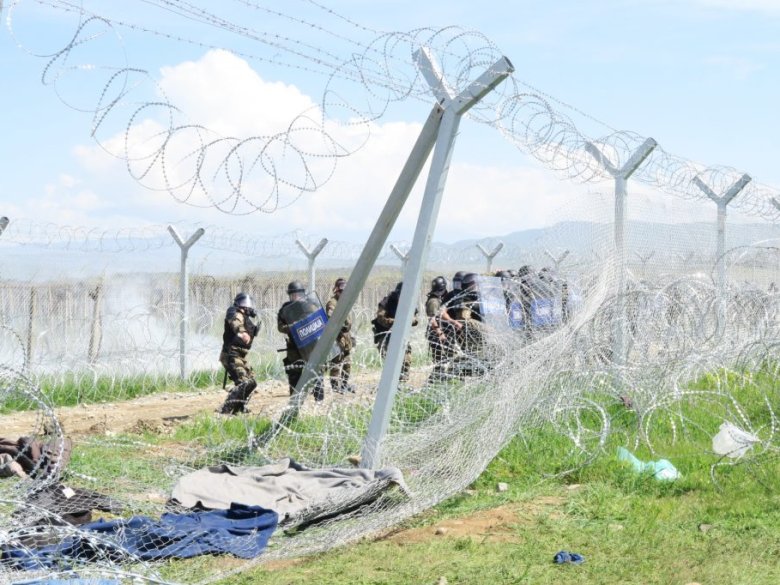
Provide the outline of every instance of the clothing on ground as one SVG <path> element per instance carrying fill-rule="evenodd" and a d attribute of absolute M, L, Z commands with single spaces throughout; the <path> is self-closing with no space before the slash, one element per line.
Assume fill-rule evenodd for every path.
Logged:
<path fill-rule="evenodd" d="M 29 570 L 63 568 L 65 558 L 86 561 L 109 558 L 119 561 L 123 555 L 129 555 L 130 559 L 147 561 L 177 558 L 190 558 L 198 555 L 228 553 L 244 559 L 257 557 L 265 548 L 278 523 L 278 515 L 273 511 L 256 506 L 233 504 L 228 509 L 180 514 L 167 513 L 162 515 L 159 521 L 143 516 L 108 521 L 102 520 L 82 526 L 80 530 L 65 538 L 59 544 L 35 548 L 3 547 L 0 556 L 0 567 Z"/>
<path fill-rule="evenodd" d="M 380 470 L 328 468 L 324 469 L 308 469 L 287 457 L 275 463 L 259 467 L 239 467 L 224 465 L 204 468 L 181 477 L 173 489 L 172 500 L 187 508 L 199 506 L 210 509 L 225 509 L 232 502 L 260 506 L 274 510 L 279 514 L 280 523 L 291 524 L 309 523 L 315 518 L 325 514 L 332 515 L 340 510 L 346 510 L 375 499 L 393 485 L 398 485 L 404 492 L 408 493 L 400 470 L 392 467 Z"/>

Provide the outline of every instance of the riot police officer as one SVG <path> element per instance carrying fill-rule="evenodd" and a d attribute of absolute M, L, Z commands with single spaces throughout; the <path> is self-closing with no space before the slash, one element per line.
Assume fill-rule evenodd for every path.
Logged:
<path fill-rule="evenodd" d="M 286 347 L 286 356 L 283 360 L 285 371 L 287 376 L 290 395 L 294 394 L 297 385 L 303 372 L 306 360 L 294 340 L 291 331 L 291 326 L 295 324 L 289 320 L 286 309 L 294 303 L 306 303 L 306 291 L 304 285 L 295 279 L 287 285 L 288 300 L 283 303 L 277 315 L 277 330 L 285 335 Z M 322 401 L 324 397 L 324 391 L 321 380 L 317 378 L 313 394 L 316 401 Z M 305 314 L 307 310 L 302 310 L 300 314 Z"/>
<path fill-rule="evenodd" d="M 399 282 L 393 290 L 379 302 L 376 317 L 372 322 L 374 334 L 374 341 L 380 353 L 381 359 L 385 359 L 389 345 L 390 335 L 395 319 L 403 283 Z M 404 383 L 408 380 L 408 376 L 411 365 L 411 345 L 407 344 L 404 355 L 401 373 L 399 380 Z M 412 322 L 412 326 L 419 324 L 416 316 L 419 311 L 415 310 L 415 316 Z"/>
<path fill-rule="evenodd" d="M 339 332 L 336 342 L 340 353 L 330 363 L 330 381 L 332 389 L 337 393 L 354 392 L 354 388 L 349 383 L 351 368 L 351 352 L 353 348 L 353 339 L 351 335 L 352 319 L 351 315 L 347 315 L 344 323 Z M 331 298 L 327 302 L 325 308 L 326 315 L 330 319 L 334 312 L 339 299 L 347 283 L 346 279 L 338 278 L 334 284 Z"/>
<path fill-rule="evenodd" d="M 428 342 L 430 356 L 435 365 L 428 382 L 439 381 L 443 379 L 447 364 L 447 360 L 452 357 L 453 351 L 457 343 L 457 332 L 462 329 L 462 325 L 450 315 L 448 307 L 444 303 L 448 295 L 446 279 L 442 276 L 438 276 L 431 281 L 431 289 L 428 293 L 425 306 L 428 323 L 426 330 L 426 338 Z"/>
<path fill-rule="evenodd" d="M 232 305 L 227 309 L 224 323 L 223 344 L 219 358 L 234 386 L 229 393 L 219 412 L 232 415 L 241 412 L 246 412 L 246 404 L 257 385 L 253 371 L 247 360 L 247 356 L 253 341 L 260 329 L 260 323 L 257 318 L 252 299 L 248 294 L 241 292 L 235 298 Z"/>

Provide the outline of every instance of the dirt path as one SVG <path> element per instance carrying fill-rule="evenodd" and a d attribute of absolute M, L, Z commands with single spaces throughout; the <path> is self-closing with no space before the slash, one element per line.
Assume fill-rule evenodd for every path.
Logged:
<path fill-rule="evenodd" d="M 67 436 L 74 437 L 87 435 L 108 436 L 125 432 L 137 433 L 146 432 L 167 434 L 177 426 L 201 413 L 214 413 L 222 404 L 227 394 L 220 386 L 187 393 L 157 393 L 128 401 L 84 404 L 71 407 L 54 408 L 54 413 Z M 259 383 L 248 404 L 251 414 L 272 418 L 289 402 L 289 392 L 286 382 L 279 380 L 267 380 Z M 327 388 L 324 402 L 314 405 L 310 399 L 306 401 L 303 412 L 321 412 L 329 407 L 333 401 L 346 402 L 361 401 L 368 407 L 373 401 L 380 372 L 361 372 L 351 377 L 358 393 L 345 395 L 335 395 Z M 0 436 L 11 438 L 41 433 L 47 415 L 41 411 L 30 411 L 0 415 Z M 412 371 L 411 383 L 421 386 L 427 377 L 427 371 Z"/>
<path fill-rule="evenodd" d="M 212 413 L 221 405 L 227 395 L 219 386 L 192 393 L 159 393 L 119 403 L 84 404 L 72 407 L 55 408 L 56 416 L 68 436 L 91 435 L 110 435 L 125 432 L 137 432 L 142 431 L 163 432 L 203 412 Z M 272 380 L 259 384 L 250 401 L 249 407 L 253 414 L 269 416 L 287 403 L 289 396 L 286 384 L 280 381 Z M 14 437 L 40 433 L 43 413 L 32 411 L 15 413 L 0 416 L 0 428 L 4 437 Z"/>

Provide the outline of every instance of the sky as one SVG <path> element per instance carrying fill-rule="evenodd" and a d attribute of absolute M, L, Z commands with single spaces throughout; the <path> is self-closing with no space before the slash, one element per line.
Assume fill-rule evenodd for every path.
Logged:
<path fill-rule="evenodd" d="M 3 138 L 0 142 L 0 215 L 60 225 L 121 229 L 176 222 L 213 225 L 258 239 L 298 230 L 314 238 L 360 242 L 366 238 L 434 102 L 422 96 L 390 103 L 383 115 L 368 126 L 350 126 L 348 107 L 322 110 L 322 103 L 360 105 L 368 99 L 364 88 L 327 78 L 383 32 L 457 26 L 484 34 L 514 63 L 515 78 L 552 96 L 556 107 L 586 124 L 592 132 L 607 134 L 614 128 L 654 137 L 665 150 L 702 163 L 735 167 L 762 183 L 780 187 L 777 102 L 780 95 L 780 0 L 574 0 L 496 2 L 381 0 L 192 1 L 231 23 L 233 32 L 167 11 L 141 0 L 82 1 L 84 6 L 114 20 L 113 29 L 88 24 L 75 51 L 46 68 L 51 59 L 72 37 L 78 21 L 43 2 L 4 0 L 0 33 L 0 98 Z M 523 229 L 544 227 L 565 219 L 594 218 L 589 196 L 612 191 L 610 183 L 572 183 L 516 148 L 494 128 L 465 118 L 460 127 L 435 238 L 439 241 L 492 237 Z M 285 159 L 273 170 L 318 188 L 295 199 L 296 190 L 284 185 L 278 193 L 259 176 L 242 185 L 254 203 L 278 196 L 281 210 L 236 215 L 217 210 L 197 189 L 187 205 L 163 189 L 160 166 L 143 173 L 144 164 L 119 159 L 126 136 L 155 138 L 169 112 L 155 107 L 136 112 L 132 105 L 163 96 L 176 107 L 176 122 L 207 127 L 209 138 L 272 135 L 306 119 L 296 143 L 306 153 L 306 167 L 277 144 L 265 151 L 258 165 Z M 665 213 L 673 219 L 714 220 L 714 208 L 677 206 L 639 185 L 629 185 L 630 192 L 646 199 L 632 213 Z M 104 94 L 106 74 L 124 65 L 146 73 L 127 76 L 133 90 L 92 135 L 96 104 L 111 98 L 113 85 Z M 166 166 L 168 182 L 186 182 L 192 173 L 194 147 L 204 134 L 179 132 L 167 152 L 185 163 Z M 204 161 L 202 175 L 215 181 L 209 192 L 218 197 L 231 190 L 219 160 L 230 149 L 219 142 Z M 425 179 L 423 174 L 390 239 L 411 240 Z M 331 145 L 309 126 L 317 122 L 336 143 L 356 151 L 338 159 L 321 155 Z M 414 75 L 413 64 L 396 61 L 394 75 Z M 463 49 L 458 41 L 449 46 L 454 54 Z"/>

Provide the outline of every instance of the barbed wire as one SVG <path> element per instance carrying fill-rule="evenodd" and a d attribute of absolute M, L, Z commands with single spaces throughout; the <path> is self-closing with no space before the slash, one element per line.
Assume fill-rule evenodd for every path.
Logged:
<path fill-rule="evenodd" d="M 697 456 L 708 457 L 713 480 L 725 482 L 724 467 L 743 467 L 758 478 L 778 458 L 777 403 L 775 357 L 780 337 L 780 297 L 776 288 L 778 248 L 772 245 L 739 247 L 718 258 L 693 258 L 682 247 L 665 251 L 643 248 L 628 265 L 619 265 L 611 248 L 592 235 L 593 254 L 571 251 L 571 271 L 533 271 L 499 280 L 498 320 L 470 318 L 460 305 L 462 330 L 445 342 L 431 342 L 423 322 L 410 339 L 413 361 L 408 382 L 401 384 L 383 446 L 384 462 L 403 472 L 408 491 L 380 496 L 359 508 L 328 517 L 313 529 L 280 534 L 263 559 L 290 557 L 329 549 L 388 527 L 466 488 L 515 434 L 549 427 L 568 439 L 569 451 L 551 463 L 550 473 L 568 473 L 600 457 L 611 441 L 657 454 L 684 440 Z M 457 28 L 391 33 L 376 32 L 311 1 L 305 2 L 371 39 L 358 40 L 334 27 L 251 1 L 239 4 L 349 44 L 351 57 L 224 17 L 188 1 L 156 0 L 147 4 L 283 52 L 289 60 L 256 55 L 282 67 L 305 67 L 329 77 L 319 108 L 294 118 L 285 131 L 270 136 L 228 137 L 186 120 L 162 92 L 153 100 L 138 99 L 144 84 L 155 85 L 147 70 L 127 64 L 90 70 L 105 77 L 92 117 L 96 141 L 124 161 L 133 177 L 188 204 L 214 208 L 227 213 L 271 212 L 320 187 L 334 174 L 336 161 L 358 150 L 391 103 L 407 99 L 432 101 L 409 57 L 418 46 L 432 46 L 452 89 L 462 89 L 502 54 L 482 34 Z M 128 275 L 107 280 L 80 278 L 54 283 L 0 282 L 0 405 L 5 429 L 26 425 L 25 435 L 53 440 L 62 456 L 65 433 L 53 406 L 54 391 L 70 387 L 80 405 L 106 400 L 113 404 L 170 384 L 178 377 L 180 308 L 175 277 Z M 369 421 L 382 361 L 369 326 L 380 300 L 395 285 L 393 275 L 373 276 L 355 311 L 354 393 L 329 392 L 326 401 L 306 405 L 305 418 L 283 426 L 268 442 L 257 441 L 258 417 L 245 415 L 227 422 L 205 413 L 206 436 L 185 445 L 150 444 L 108 436 L 80 441 L 75 448 L 132 448 L 145 454 L 142 467 L 128 457 L 110 479 L 114 497 L 130 512 L 159 514 L 166 501 L 143 499 L 150 492 L 167 494 L 182 474 L 209 464 L 254 465 L 289 457 L 313 467 L 339 467 L 360 448 Z M 553 104 L 604 126 L 600 121 L 513 78 L 470 114 L 552 169 L 580 182 L 611 178 L 604 162 L 620 169 L 646 141 L 645 136 L 612 130 L 601 138 L 591 138 Z M 250 293 L 257 301 L 261 332 L 254 347 L 262 392 L 286 387 L 276 312 L 286 297 L 286 282 L 302 273 L 286 272 L 267 278 L 253 274 L 238 279 L 199 274 L 191 279 L 188 360 L 193 373 L 181 383 L 189 390 L 200 376 L 215 404 L 222 401 L 217 353 L 225 307 L 239 290 Z M 162 225 L 109 231 L 12 220 L 0 242 L 73 252 L 149 253 L 174 244 Z M 30 504 L 30 497 L 63 476 L 83 489 L 91 485 L 84 456 L 67 468 L 55 462 L 51 473 L 0 483 L 0 545 L 30 556 L 38 547 L 26 539 L 41 516 L 62 520 Z M 84 9 L 84 3 L 47 1 L 43 4 L 78 16 L 73 38 L 49 56 L 44 78 L 68 104 L 64 81 L 86 64 L 79 53 L 91 42 L 119 39 L 118 29 L 201 43 Z M 745 174 L 726 167 L 706 167 L 655 148 L 633 177 L 678 199 L 708 201 L 696 178 L 720 196 Z M 98 538 L 73 527 L 57 527 L 46 533 L 62 542 L 76 537 L 97 552 L 88 564 L 67 565 L 95 576 L 122 576 L 163 583 L 155 565 L 124 554 L 115 538 Z M 312 240 L 301 232 L 257 239 L 209 225 L 198 247 L 269 257 L 299 255 L 294 240 Z M 750 181 L 733 203 L 735 208 L 774 222 L 776 189 Z M 465 250 L 442 249 L 431 257 L 456 269 L 471 261 Z M 360 247 L 346 242 L 332 242 L 322 256 L 353 260 Z M 18 581 L 22 567 L 2 559 L 0 577 Z M 124 127 L 119 150 L 97 135 Z M 339 131 L 346 126 L 365 130 L 357 140 L 346 141 Z M 344 84 L 362 87 L 361 107 Z M 725 450 L 712 441 L 726 424 Z M 263 412 L 279 421 L 284 403 Z M 730 278 L 724 286 L 716 281 L 721 264 Z M 509 326 L 512 314 L 522 315 L 521 326 Z M 225 577 L 218 566 L 205 581 Z M 73 560 L 56 558 L 58 572 Z M 485 260 L 472 245 L 468 250 L 478 262 Z M 535 263 L 550 246 L 526 258 Z M 590 155 L 587 144 L 595 145 L 603 157 Z M 337 502 L 329 501 L 319 511 L 331 512 Z M 507 247 L 514 260 L 522 249 Z M 398 260 L 386 250 L 382 258 Z"/>
<path fill-rule="evenodd" d="M 734 248 L 723 258 L 730 278 L 721 313 L 713 259 L 699 275 L 691 275 L 691 259 L 679 260 L 679 273 L 671 274 L 665 255 L 643 256 L 643 279 L 629 278 L 624 296 L 614 295 L 615 262 L 609 255 L 579 265 L 576 278 L 533 273 L 504 282 L 506 301 L 525 307 L 537 300 L 550 300 L 558 321 L 510 329 L 495 322 L 467 321 L 456 345 L 442 347 L 449 357 L 441 364 L 432 360 L 425 328 L 417 327 L 411 339 L 413 362 L 408 385 L 401 386 L 384 450 L 387 461 L 405 471 L 412 499 L 389 497 L 351 514 L 339 515 L 312 530 L 281 536 L 264 558 L 285 558 L 329 548 L 392 525 L 467 486 L 513 434 L 550 426 L 569 440 L 570 451 L 550 463 L 549 473 L 566 473 L 594 461 L 615 439 L 630 448 L 646 447 L 653 453 L 664 454 L 670 439 L 707 451 L 719 425 L 727 423 L 751 440 L 736 453 L 708 453 L 713 479 L 723 487 L 725 466 L 742 466 L 759 479 L 778 454 L 775 394 L 756 377 L 777 375 L 771 368 L 780 330 L 780 297 L 764 283 L 776 277 L 778 247 L 769 245 Z M 79 404 L 122 401 L 175 383 L 177 378 L 179 309 L 176 278 L 126 276 L 110 280 L 0 286 L 0 365 L 0 408 L 12 410 L 2 418 L 6 431 L 26 424 L 26 435 L 62 440 L 67 432 L 49 399 L 51 388 L 78 387 Z M 352 357 L 354 394 L 328 393 L 325 402 L 307 404 L 304 414 L 318 421 L 311 429 L 302 423 L 283 427 L 271 442 L 258 445 L 250 461 L 269 461 L 288 456 L 312 467 L 338 466 L 359 447 L 378 381 L 382 360 L 373 345 L 371 324 L 379 300 L 395 281 L 373 277 L 353 314 L 357 349 Z M 286 297 L 286 281 L 298 277 L 292 272 L 272 278 L 218 279 L 205 274 L 192 277 L 188 357 L 193 373 L 185 388 L 206 377 L 203 400 L 216 404 L 222 400 L 216 354 L 224 306 L 240 289 L 253 294 L 262 330 L 254 346 L 258 401 L 286 389 L 275 310 Z M 237 441 L 231 428 L 243 424 L 250 440 L 257 420 L 251 415 L 227 425 L 211 423 L 207 439 L 174 452 L 157 443 L 142 450 L 151 454 L 140 476 L 129 464 L 113 482 L 111 495 L 129 511 L 155 516 L 163 507 L 138 494 L 168 493 L 175 479 L 207 463 L 246 464 L 246 442 Z M 46 484 L 43 478 L 0 485 L 7 512 L 0 513 L 8 546 L 35 554 L 35 547 L 23 544 L 31 519 L 54 514 L 29 506 L 30 495 Z M 78 570 L 133 571 L 152 581 L 157 566 L 124 556 L 102 553 Z M 75 449 L 139 449 L 119 437 L 94 435 L 77 442 Z M 89 489 L 85 467 L 77 462 L 60 470 L 69 484 Z M 117 543 L 65 528 L 68 537 L 83 538 L 105 553 Z M 625 356 L 617 357 L 614 344 L 615 322 L 625 330 Z M 9 563 L 0 565 L 0 574 L 16 579 L 19 570 Z M 259 413 L 272 417 L 283 411 L 285 399 Z M 764 285 L 742 279 L 759 269 Z M 55 335 L 40 335 L 34 328 L 41 322 Z M 224 577 L 217 569 L 206 580 Z"/>
<path fill-rule="evenodd" d="M 252 2 L 240 2 L 246 7 L 319 32 L 352 47 L 353 56 L 347 61 L 298 39 L 239 25 L 192 3 L 166 1 L 148 3 L 239 36 L 248 36 L 264 45 L 296 55 L 329 78 L 317 111 L 300 113 L 283 133 L 267 136 L 223 137 L 203 126 L 184 122 L 178 109 L 166 99 L 138 103 L 127 119 L 123 151 L 111 153 L 126 161 L 131 175 L 147 186 L 168 192 L 180 201 L 200 207 L 213 207 L 230 214 L 269 212 L 288 206 L 303 193 L 316 191 L 332 177 L 337 159 L 354 153 L 370 138 L 370 122 L 382 118 L 390 103 L 409 98 L 430 102 L 429 94 L 412 63 L 411 54 L 420 46 L 432 47 L 439 58 L 444 76 L 455 92 L 463 88 L 501 56 L 499 49 L 480 33 L 453 27 L 378 34 L 374 39 L 364 41 L 296 15 Z M 514 76 L 470 114 L 475 120 L 493 126 L 518 148 L 571 179 L 579 181 L 605 180 L 610 176 L 600 162 L 586 151 L 586 144 L 594 144 L 615 167 L 620 168 L 647 138 L 631 132 L 622 132 Z M 693 181 L 698 178 L 720 195 L 746 173 L 728 167 L 706 166 L 672 154 L 657 146 L 633 177 L 661 191 L 690 200 L 704 200 L 708 197 Z M 129 23 L 87 10 L 72 2 L 44 2 L 62 10 L 78 11 L 81 21 L 70 43 L 57 52 L 44 73 L 56 83 L 75 66 L 57 71 L 58 62 L 72 63 L 89 42 Z M 94 136 L 140 83 L 155 83 L 145 70 L 124 66 L 105 71 L 108 77 L 94 111 Z M 751 181 L 734 201 L 734 208 L 775 222 L 779 212 L 772 203 L 780 194 L 776 188 Z M 573 119 L 552 107 L 554 103 L 611 131 L 603 137 L 590 137 L 582 133 Z M 325 131 L 329 123 L 362 127 L 364 135 L 348 144 L 334 131 Z M 368 105 L 359 108 L 351 91 L 338 88 L 340 81 L 358 84 Z M 144 119 L 168 120 L 154 134 L 138 133 Z M 329 10 L 328 14 L 349 25 L 349 30 L 376 33 Z M 247 193 L 256 189 L 257 180 L 271 183 L 261 199 Z M 9 28 L 13 29 L 15 1 L 9 8 Z M 98 32 L 88 31 L 89 26 L 99 26 Z M 201 145 L 194 150 L 181 144 Z M 272 59 L 279 66 L 291 65 Z M 159 87 L 154 92 L 165 95 Z"/>

